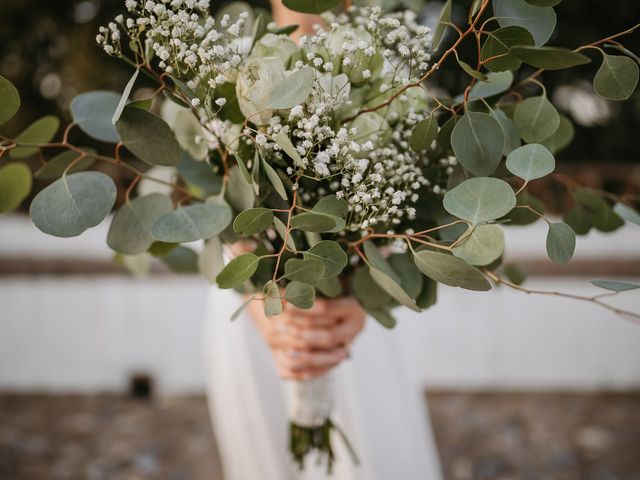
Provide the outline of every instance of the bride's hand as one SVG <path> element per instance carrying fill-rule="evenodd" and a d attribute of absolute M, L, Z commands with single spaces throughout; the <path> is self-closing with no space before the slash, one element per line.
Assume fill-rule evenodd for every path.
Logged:
<path fill-rule="evenodd" d="M 251 302 L 248 308 L 258 327 L 273 353 L 279 375 L 284 378 L 300 380 L 321 375 L 337 365 L 348 356 L 348 347 L 363 328 L 366 316 L 359 304 L 353 298 L 343 298 L 333 300 L 317 299 L 311 309 L 305 310 L 298 309 L 287 303 L 281 315 L 270 317 L 264 315 L 262 302 Z"/>

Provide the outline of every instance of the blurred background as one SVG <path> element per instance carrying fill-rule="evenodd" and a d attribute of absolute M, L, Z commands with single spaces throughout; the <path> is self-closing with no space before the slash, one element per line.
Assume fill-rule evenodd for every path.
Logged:
<path fill-rule="evenodd" d="M 149 279 L 136 279 L 114 263 L 105 242 L 108 222 L 70 241 L 48 237 L 34 229 L 24 212 L 0 218 L 0 479 L 223 479 L 204 398 L 207 371 L 203 359 L 207 284 L 183 264 L 154 266 Z M 640 479 L 640 327 L 592 305 L 498 289 L 491 297 L 443 287 L 438 305 L 422 315 L 402 311 L 396 332 L 423 381 L 446 479 Z M 103 54 L 93 42 L 97 29 L 123 10 L 123 0 L 0 0 L 0 74 L 12 81 L 21 93 L 22 109 L 2 130 L 11 137 L 43 114 L 54 114 L 69 121 L 68 104 L 76 94 L 95 89 L 121 91 L 132 72 L 128 66 Z M 588 81 L 595 68 L 586 65 L 561 74 L 544 74 L 554 103 L 577 124 L 574 143 L 558 155 L 558 170 L 586 185 L 619 193 L 640 193 L 640 95 L 621 105 L 595 96 Z M 594 232 L 579 238 L 574 262 L 561 269 L 552 266 L 543 250 L 544 225 L 508 228 L 507 244 L 517 245 L 506 258 L 528 275 L 528 287 L 591 295 L 599 292 L 587 282 L 597 277 L 640 281 L 640 228 L 632 224 L 612 234 Z M 571 48 L 629 28 L 640 21 L 640 3 L 628 0 L 613 3 L 594 0 L 564 0 L 557 8 L 559 23 L 551 43 Z M 551 213 L 567 206 L 561 186 L 549 181 L 536 187 Z M 421 10 L 426 23 L 434 22 L 443 2 L 410 0 L 409 7 Z M 438 79 L 452 93 L 463 88 L 446 64 Z M 614 300 L 622 307 L 640 311 L 640 296 L 635 291 Z M 640 52 L 640 33 L 624 42 L 631 51 Z M 465 2 L 455 2 L 454 17 L 464 20 Z M 141 81 L 136 96 L 146 97 Z"/>

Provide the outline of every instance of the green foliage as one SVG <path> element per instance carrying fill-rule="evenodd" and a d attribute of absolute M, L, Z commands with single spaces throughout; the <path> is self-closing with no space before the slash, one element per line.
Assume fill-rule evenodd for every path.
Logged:
<path fill-rule="evenodd" d="M 438 123 L 434 115 L 430 115 L 425 119 L 416 124 L 412 132 L 410 139 L 411 148 L 415 151 L 427 150 L 436 139 L 438 134 Z"/>
<path fill-rule="evenodd" d="M 438 282 L 454 287 L 460 287 L 466 289 L 477 291 L 487 291 L 491 289 L 491 286 L 481 272 L 460 259 L 448 254 L 426 250 L 422 250 L 414 253 L 414 260 L 417 266 L 425 275 Z"/>
<path fill-rule="evenodd" d="M 492 4 L 495 16 L 502 27 L 513 26 L 519 26 L 529 31 L 533 37 L 536 46 L 544 45 L 550 38 L 555 28 L 556 22 L 556 15 L 553 8 L 547 7 L 535 6 L 528 3 L 524 0 L 493 0 Z"/>
<path fill-rule="evenodd" d="M 415 264 L 411 252 L 407 252 L 402 254 L 393 254 L 389 256 L 387 260 L 392 269 L 397 275 L 400 281 L 400 285 L 410 298 L 414 299 L 418 298 L 422 290 L 424 279 L 425 278 Z"/>
<path fill-rule="evenodd" d="M 514 150 L 521 146 L 521 142 L 520 135 L 513 122 L 502 110 L 492 109 L 490 113 L 498 122 L 503 132 L 504 138 L 505 139 L 504 144 L 503 155 L 509 155 Z"/>
<path fill-rule="evenodd" d="M 53 157 L 34 173 L 34 177 L 38 179 L 48 180 L 60 178 L 66 171 L 70 174 L 85 170 L 91 166 L 95 162 L 95 158 L 91 155 L 96 153 L 92 149 L 84 148 L 83 150 L 89 154 L 81 158 L 82 154 L 73 150 L 67 150 Z"/>
<path fill-rule="evenodd" d="M 233 223 L 233 227 L 236 232 L 244 236 L 254 235 L 265 230 L 271 226 L 274 218 L 273 212 L 269 209 L 263 208 L 254 208 L 240 213 L 235 219 Z"/>
<path fill-rule="evenodd" d="M 539 144 L 533 143 L 520 147 L 509 154 L 506 161 L 506 166 L 509 171 L 515 175 L 527 181 L 543 177 L 553 172 L 555 168 L 555 159 L 552 153 L 545 147 Z"/>
<path fill-rule="evenodd" d="M 341 281 L 335 277 L 330 278 L 324 278 L 320 280 L 316 286 L 317 291 L 323 295 L 329 298 L 334 298 L 339 296 L 343 294 L 344 290 Z"/>
<path fill-rule="evenodd" d="M 315 300 L 315 288 L 308 284 L 294 281 L 289 283 L 288 283 L 285 289 L 285 299 L 296 307 L 302 309 L 308 309 L 312 307 Z"/>
<path fill-rule="evenodd" d="M 469 171 L 476 176 L 487 176 L 492 174 L 499 164 L 504 148 L 505 141 L 503 132 L 499 122 L 489 114 L 468 111 L 454 127 L 451 137 L 451 144 L 459 162 Z"/>
<path fill-rule="evenodd" d="M 342 4 L 344 0 L 283 0 L 283 4 L 288 8 L 297 12 L 315 14 L 321 13 L 335 8 Z"/>
<path fill-rule="evenodd" d="M 274 139 L 277 143 L 288 156 L 293 160 L 295 164 L 302 164 L 302 159 L 288 136 L 280 130 L 274 137 Z"/>
<path fill-rule="evenodd" d="M 204 135 L 203 129 L 198 119 L 191 111 L 184 110 L 177 113 L 173 130 L 176 139 L 181 148 L 189 154 L 194 160 L 204 160 L 208 152 L 208 147 Z"/>
<path fill-rule="evenodd" d="M 516 204 L 516 199 L 512 188 L 505 182 L 499 179 L 479 177 L 466 180 L 456 187 L 445 194 L 443 201 L 443 205 L 446 211 L 459 218 L 475 224 L 479 224 L 502 217 L 511 211 Z"/>
<path fill-rule="evenodd" d="M 25 164 L 18 162 L 10 162 L 0 168 L 0 214 L 10 212 L 18 208 L 24 199 L 28 196 L 31 191 L 32 183 L 31 171 Z"/>
<path fill-rule="evenodd" d="M 632 290 L 640 288 L 640 285 L 632 283 L 619 281 L 607 280 L 592 280 L 591 283 L 596 286 L 612 291 L 616 292 L 620 292 Z"/>
<path fill-rule="evenodd" d="M 291 258 L 285 263 L 285 273 L 284 277 L 291 281 L 296 281 L 315 286 L 323 277 L 325 273 L 325 267 L 322 262 L 309 258 L 305 259 Z"/>
<path fill-rule="evenodd" d="M 529 143 L 538 143 L 553 135 L 559 127 L 560 123 L 560 117 L 558 112 L 544 94 L 540 96 L 528 98 L 517 105 L 514 115 L 514 122 L 523 139 Z"/>
<path fill-rule="evenodd" d="M 420 312 L 420 309 L 396 280 L 386 273 L 376 268 L 370 268 L 370 274 L 373 280 L 380 286 L 392 297 L 401 304 L 415 311 Z"/>
<path fill-rule="evenodd" d="M 553 47 L 543 47 L 519 46 L 511 49 L 510 53 L 521 60 L 525 63 L 534 67 L 549 70 L 561 70 L 584 64 L 590 63 L 590 58 L 582 54 L 565 48 Z"/>
<path fill-rule="evenodd" d="M 575 245 L 576 241 L 575 234 L 571 227 L 564 223 L 549 223 L 546 244 L 547 253 L 550 259 L 555 263 L 562 265 L 568 263 L 571 259 L 575 250 Z"/>
<path fill-rule="evenodd" d="M 115 111 L 112 117 L 111 121 L 114 125 L 119 119 L 121 115 L 131 93 L 132 89 L 139 74 L 140 69 L 136 69 L 130 79 L 126 85 Z"/>
<path fill-rule="evenodd" d="M 618 216 L 627 221 L 635 224 L 640 226 L 640 213 L 639 213 L 631 207 L 620 202 L 617 202 L 614 207 L 614 211 Z"/>
<path fill-rule="evenodd" d="M 392 299 L 391 295 L 386 292 L 371 276 L 369 266 L 366 265 L 356 271 L 351 280 L 351 288 L 354 295 L 359 302 L 367 311 L 372 310 L 376 310 L 385 308 L 391 303 Z"/>
<path fill-rule="evenodd" d="M 315 70 L 310 67 L 304 67 L 277 83 L 271 93 L 271 98 L 269 106 L 276 109 L 287 109 L 303 103 L 311 92 L 315 79 Z"/>
<path fill-rule="evenodd" d="M 572 122 L 564 115 L 560 114 L 560 120 L 558 128 L 553 134 L 540 142 L 538 142 L 546 147 L 554 154 L 569 146 L 574 138 L 575 132 Z"/>
<path fill-rule="evenodd" d="M 157 193 L 153 193 L 149 195 L 135 198 L 124 203 L 113 218 L 107 237 L 107 245 L 116 252 L 128 255 L 134 255 L 146 252 L 154 242 L 154 238 L 151 234 L 151 228 L 155 221 L 163 215 L 173 210 L 172 202 L 167 196 Z"/>
<path fill-rule="evenodd" d="M 276 172 L 271 165 L 261 158 L 261 164 L 266 173 L 268 179 L 278 194 L 283 200 L 287 200 L 287 194 L 286 190 L 282 181 Z"/>
<path fill-rule="evenodd" d="M 517 46 L 530 46 L 534 44 L 533 36 L 526 29 L 519 26 L 514 25 L 487 32 L 487 37 L 481 51 L 481 59 L 486 62 L 484 67 L 493 72 L 500 72 L 508 70 L 516 70 L 521 67 L 522 62 L 519 58 L 513 55 L 509 54 L 512 47 Z M 492 58 L 492 60 L 487 61 L 485 60 Z"/>
<path fill-rule="evenodd" d="M 476 83 L 471 89 L 469 95 L 469 99 L 478 98 L 486 98 L 494 96 L 509 90 L 513 82 L 514 76 L 512 72 L 508 71 L 502 72 L 490 72 L 487 76 L 487 81 Z"/>
<path fill-rule="evenodd" d="M 476 266 L 485 266 L 490 264 L 502 256 L 505 244 L 503 231 L 498 225 L 482 225 L 475 228 L 468 237 L 453 248 L 453 254 L 467 263 Z"/>
<path fill-rule="evenodd" d="M 10 81 L 0 75 L 0 99 L 3 99 L 0 102 L 0 125 L 4 124 L 16 114 L 20 106 L 20 97 L 18 91 Z"/>
<path fill-rule="evenodd" d="M 216 200 L 210 200 L 206 202 L 178 208 L 157 218 L 151 226 L 151 236 L 157 240 L 169 243 L 181 243 L 194 241 L 202 239 L 208 239 L 222 232 L 232 222 L 232 211 L 226 203 Z"/>
<path fill-rule="evenodd" d="M 444 5 L 441 11 L 437 20 L 432 39 L 432 45 L 434 50 L 438 50 L 443 37 L 448 25 L 451 21 L 452 0 L 447 0 Z"/>
<path fill-rule="evenodd" d="M 540 219 L 540 217 L 526 208 L 515 208 L 502 219 L 512 225 L 528 225 Z M 527 192 L 523 190 L 517 197 L 516 206 L 528 206 L 540 214 L 544 214 L 544 206 L 540 200 Z"/>
<path fill-rule="evenodd" d="M 52 140 L 60 125 L 59 118 L 52 116 L 46 116 L 39 119 L 28 127 L 15 138 L 16 142 L 19 146 L 10 151 L 11 158 L 20 159 L 30 157 L 39 152 L 39 146 L 27 146 L 29 144 L 38 144 L 50 142 Z M 21 146 L 23 143 L 25 146 Z"/>
<path fill-rule="evenodd" d="M 318 233 L 323 232 L 328 232 L 332 230 L 336 227 L 336 221 L 332 216 L 321 213 L 311 212 L 302 212 L 304 213 L 297 214 L 292 217 L 290 223 L 292 228 L 305 231 Z"/>
<path fill-rule="evenodd" d="M 109 143 L 116 143 L 120 141 L 120 137 L 112 121 L 120 102 L 121 96 L 114 92 L 106 91 L 93 91 L 78 95 L 73 100 L 70 107 L 73 120 L 84 133 L 97 140 Z"/>
<path fill-rule="evenodd" d="M 193 249 L 182 246 L 178 246 L 160 259 L 174 272 L 181 274 L 192 274 L 198 272 L 198 255 Z"/>
<path fill-rule="evenodd" d="M 279 315 L 283 312 L 283 305 L 280 290 L 276 282 L 270 280 L 264 287 L 264 292 L 265 296 L 264 303 L 264 312 L 267 317 Z"/>
<path fill-rule="evenodd" d="M 168 166 L 176 166 L 180 160 L 180 147 L 169 126 L 157 116 L 147 111 L 128 106 L 124 108 L 122 114 L 115 125 L 125 147 L 141 160 L 151 165 Z"/>
<path fill-rule="evenodd" d="M 257 270 L 260 257 L 252 253 L 246 253 L 235 258 L 228 263 L 216 277 L 216 281 L 219 287 L 223 289 L 229 289 L 238 287 L 245 283 Z"/>
<path fill-rule="evenodd" d="M 304 259 L 314 259 L 319 261 L 324 265 L 325 269 L 324 277 L 328 278 L 335 277 L 339 275 L 346 266 L 348 262 L 348 258 L 346 254 L 339 244 L 330 240 L 322 240 L 313 245 L 310 249 L 303 253 Z"/>
<path fill-rule="evenodd" d="M 370 315 L 384 327 L 390 329 L 394 328 L 397 322 L 395 318 L 391 314 L 388 309 L 365 309 L 369 315 Z"/>
<path fill-rule="evenodd" d="M 31 204 L 30 211 L 32 222 L 42 231 L 51 235 L 61 237 L 70 237 L 79 235 L 89 228 L 98 225 L 110 212 L 116 200 L 116 188 L 111 178 L 103 173 L 95 172 L 79 172 L 60 178 L 38 193 Z"/>
<path fill-rule="evenodd" d="M 628 57 L 620 55 L 613 55 L 603 54 L 603 61 L 594 78 L 593 85 L 597 94 L 606 99 L 619 101 L 626 100 L 632 95 L 638 83 L 639 73 L 639 69 L 638 65 L 635 61 Z"/>

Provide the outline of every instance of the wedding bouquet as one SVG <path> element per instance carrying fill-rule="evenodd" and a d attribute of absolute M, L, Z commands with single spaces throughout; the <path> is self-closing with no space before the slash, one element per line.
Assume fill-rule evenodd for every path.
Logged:
<path fill-rule="evenodd" d="M 122 95 L 105 91 L 82 93 L 70 104 L 73 121 L 56 142 L 59 120 L 44 116 L 15 138 L 0 137 L 0 157 L 13 159 L 0 168 L 0 212 L 14 210 L 31 191 L 32 178 L 55 180 L 37 194 L 30 205 L 31 220 L 43 232 L 62 237 L 76 236 L 105 220 L 115 205 L 119 190 L 108 175 L 88 168 L 100 161 L 128 170 L 131 178 L 112 221 L 106 241 L 121 262 L 135 270 L 146 267 L 154 256 L 174 265 L 192 261 L 196 253 L 184 244 L 204 240 L 196 262 L 203 275 L 223 289 L 239 289 L 251 301 L 263 301 L 266 316 L 280 315 L 285 301 L 303 310 L 312 306 L 316 297 L 354 296 L 369 314 L 388 329 L 395 325 L 392 309 L 400 305 L 419 312 L 435 303 L 437 283 L 483 292 L 501 284 L 528 292 L 500 264 L 505 247 L 503 225 L 547 222 L 546 248 L 551 261 L 565 265 L 573 255 L 576 231 L 612 231 L 627 221 L 640 223 L 631 197 L 620 198 L 566 181 L 575 206 L 562 221 L 545 217 L 541 202 L 526 190 L 530 182 L 554 173 L 554 154 L 571 142 L 572 123 L 553 106 L 540 79 L 546 70 L 566 69 L 591 62 L 590 52 L 602 60 L 594 79 L 595 92 L 613 101 L 630 98 L 638 81 L 638 58 L 619 42 L 635 28 L 572 50 L 545 45 L 555 27 L 554 0 L 474 0 L 463 27 L 452 22 L 452 0 L 447 0 L 433 30 L 424 26 L 413 11 L 383 11 L 378 7 L 343 6 L 340 0 L 284 0 L 291 9 L 309 13 L 324 12 L 323 23 L 298 44 L 288 37 L 297 27 L 277 27 L 242 5 L 230 5 L 214 16 L 207 0 L 125 0 L 127 12 L 99 31 L 96 40 L 106 53 L 130 63 L 135 70 Z M 292 396 L 291 452 L 301 467 L 307 453 L 318 448 L 332 464 L 330 378 L 324 377 L 296 384 Z M 447 58 L 457 62 L 469 85 L 461 92 L 449 92 L 434 78 Z M 10 119 L 19 107 L 19 95 L 9 81 L 0 76 L 0 125 Z M 74 129 L 113 147 L 108 154 L 70 144 L 69 133 Z M 158 86 L 152 97 L 134 101 L 128 98 L 142 73 Z M 251 249 L 225 263 L 223 246 L 245 240 Z M 593 283 L 614 293 L 639 287 L 625 282 L 598 280 Z M 578 297 L 637 320 L 638 315 L 617 309 L 596 297 Z M 477 44 L 477 55 L 463 59 L 458 49 L 465 41 Z M 43 165 L 34 173 L 20 160 L 37 155 Z M 448 33 L 456 38 L 443 48 Z"/>

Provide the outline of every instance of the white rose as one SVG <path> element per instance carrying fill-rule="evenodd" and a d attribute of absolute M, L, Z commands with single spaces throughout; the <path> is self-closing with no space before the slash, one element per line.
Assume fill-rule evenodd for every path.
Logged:
<path fill-rule="evenodd" d="M 288 64 L 291 56 L 300 49 L 292 39 L 284 35 L 278 35 L 271 33 L 267 33 L 255 44 L 251 53 L 250 57 L 254 58 L 275 57 L 280 58 L 285 66 Z"/>
<path fill-rule="evenodd" d="M 276 84 L 285 77 L 285 70 L 281 59 L 276 57 L 269 57 L 265 58 L 250 58 L 241 68 L 238 74 L 236 89 L 237 98 L 241 112 L 253 123 L 257 125 L 266 125 L 273 115 L 273 109 L 268 108 L 272 91 Z"/>

